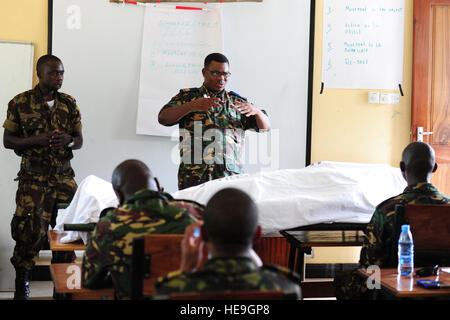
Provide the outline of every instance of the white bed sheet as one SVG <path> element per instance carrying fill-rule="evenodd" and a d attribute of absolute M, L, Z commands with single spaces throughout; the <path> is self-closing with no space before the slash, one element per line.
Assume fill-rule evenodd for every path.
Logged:
<path fill-rule="evenodd" d="M 175 192 L 172 197 L 179 199 L 188 199 L 204 204 L 219 190 L 230 187 L 240 189 L 248 193 L 257 203 L 259 211 L 259 222 L 265 235 L 277 234 L 280 230 L 320 223 L 348 222 L 353 223 L 365 223 L 369 222 L 376 206 L 383 201 L 402 192 L 407 185 L 401 174 L 400 169 L 384 164 L 370 164 L 324 161 L 301 169 L 288 169 L 262 172 L 254 174 L 242 174 L 211 181 L 203 184 Z"/>
<path fill-rule="evenodd" d="M 97 223 L 102 210 L 108 207 L 118 207 L 118 200 L 111 183 L 93 175 L 90 175 L 81 181 L 73 198 L 69 206 L 65 209 L 59 209 L 54 230 L 58 232 L 64 232 L 64 224 L 74 224 Z M 66 231 L 64 236 L 59 240 L 63 243 L 69 243 L 81 239 L 86 245 L 87 241 L 87 232 L 71 231 Z"/>

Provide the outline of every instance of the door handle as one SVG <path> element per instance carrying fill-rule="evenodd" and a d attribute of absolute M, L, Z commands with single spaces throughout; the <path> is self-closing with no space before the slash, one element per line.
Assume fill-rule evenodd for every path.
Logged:
<path fill-rule="evenodd" d="M 432 132 L 425 132 L 423 131 L 423 127 L 417 127 L 417 141 L 423 142 L 423 136 L 426 135 L 430 135 L 434 133 Z"/>

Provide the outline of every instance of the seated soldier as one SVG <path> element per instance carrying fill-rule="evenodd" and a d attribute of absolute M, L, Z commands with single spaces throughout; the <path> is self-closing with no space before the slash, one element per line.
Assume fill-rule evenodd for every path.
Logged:
<path fill-rule="evenodd" d="M 386 200 L 377 206 L 371 220 L 367 226 L 365 232 L 365 238 L 362 246 L 358 268 L 366 268 L 372 265 L 376 265 L 381 268 L 392 268 L 396 267 L 390 259 L 392 245 L 398 241 L 398 239 L 392 239 L 395 232 L 394 228 L 395 206 L 398 204 L 404 205 L 411 204 L 444 204 L 450 202 L 450 198 L 440 193 L 430 182 L 432 173 L 436 171 L 438 166 L 435 160 L 435 153 L 431 146 L 423 142 L 413 142 L 406 147 L 403 152 L 400 167 L 402 174 L 408 185 L 402 194 L 396 196 Z M 373 290 L 367 290 L 366 281 L 358 276 L 356 270 L 352 270 L 337 275 L 334 281 L 335 287 L 335 291 L 337 299 L 367 299 L 372 297 Z"/>
<path fill-rule="evenodd" d="M 300 281 L 299 276 L 288 269 L 273 265 L 262 265 L 261 261 L 252 248 L 252 244 L 258 239 L 261 233 L 261 229 L 258 225 L 258 212 L 256 204 L 245 192 L 236 189 L 228 188 L 216 193 L 208 202 L 203 215 L 203 221 L 199 221 L 186 229 L 185 235 L 182 245 L 182 258 L 180 270 L 159 278 L 154 282 L 158 295 L 168 295 L 175 292 L 261 290 L 281 290 L 287 293 L 295 293 L 300 300 L 301 296 Z M 205 244 L 209 252 L 209 258 L 205 263 L 202 270 L 197 270 L 203 261 L 202 252 Z"/>
<path fill-rule="evenodd" d="M 187 226 L 197 221 L 202 215 L 203 207 L 193 202 L 175 200 L 168 194 L 161 191 L 158 180 L 152 174 L 149 168 L 142 162 L 138 160 L 126 160 L 116 167 L 112 176 L 112 184 L 119 201 L 119 208 L 108 208 L 102 211 L 99 221 L 96 226 L 88 241 L 86 250 L 83 257 L 82 270 L 82 286 L 93 289 L 100 288 L 111 284 L 111 279 L 115 289 L 116 299 L 130 299 L 130 275 L 132 248 L 133 239 L 150 233 L 163 234 L 182 234 Z"/>

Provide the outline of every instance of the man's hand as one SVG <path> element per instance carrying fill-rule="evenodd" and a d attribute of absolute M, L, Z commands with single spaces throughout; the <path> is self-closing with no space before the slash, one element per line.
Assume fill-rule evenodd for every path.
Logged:
<path fill-rule="evenodd" d="M 49 146 L 52 133 L 53 132 L 45 132 L 47 133 L 42 133 L 36 136 L 32 137 L 33 141 L 32 143 L 33 145 L 37 145 L 45 147 Z"/>
<path fill-rule="evenodd" d="M 246 102 L 235 101 L 235 103 L 234 104 L 241 114 L 247 115 L 245 116 L 248 117 L 255 115 L 260 112 L 258 108 L 254 105 L 250 103 Z"/>
<path fill-rule="evenodd" d="M 54 149 L 58 149 L 64 147 L 72 141 L 72 136 L 66 133 L 60 131 L 56 129 L 57 130 L 52 131 L 50 136 L 49 143 L 50 148 Z"/>
<path fill-rule="evenodd" d="M 185 232 L 184 237 L 181 244 L 181 251 L 182 255 L 181 260 L 181 265 L 180 267 L 181 271 L 187 271 L 189 272 L 194 271 L 199 268 L 202 262 L 203 258 L 203 252 L 204 242 L 200 234 L 200 230 L 203 224 L 203 221 L 197 221 L 186 228 Z"/>
<path fill-rule="evenodd" d="M 217 98 L 204 97 L 192 101 L 190 107 L 191 111 L 197 111 L 214 112 L 214 108 L 216 107 L 220 107 L 220 104 L 221 100 Z"/>

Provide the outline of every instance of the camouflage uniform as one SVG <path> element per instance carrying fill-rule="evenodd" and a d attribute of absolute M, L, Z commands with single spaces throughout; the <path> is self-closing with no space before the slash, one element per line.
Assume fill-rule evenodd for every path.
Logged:
<path fill-rule="evenodd" d="M 155 286 L 158 294 L 168 294 L 177 292 L 212 291 L 232 291 L 255 290 L 265 291 L 268 290 L 281 290 L 287 293 L 296 293 L 298 298 L 301 299 L 300 278 L 296 273 L 286 268 L 274 265 L 264 265 L 258 268 L 250 258 L 242 257 L 218 257 L 206 261 L 203 269 L 199 271 L 191 273 L 187 272 L 175 271 L 155 280 Z"/>
<path fill-rule="evenodd" d="M 31 270 L 34 265 L 34 261 L 47 238 L 48 224 L 54 226 L 56 219 L 56 204 L 62 202 L 66 203 L 70 202 L 76 190 L 77 185 L 74 179 L 74 172 L 70 165 L 70 161 L 73 157 L 72 151 L 69 147 L 56 150 L 36 145 L 15 153 L 22 157 L 20 170 L 16 179 L 18 183 L 18 189 L 16 195 L 16 210 L 11 223 L 12 236 L 16 243 L 11 261 L 16 269 L 21 268 Z M 40 90 L 37 85 L 35 88 L 18 95 L 9 102 L 6 119 L 2 127 L 22 138 L 34 136 L 57 129 L 70 135 L 81 132 L 82 127 L 80 112 L 75 100 L 70 95 L 56 92 L 54 105 L 51 110 L 44 100 Z"/>
<path fill-rule="evenodd" d="M 371 220 L 367 226 L 365 232 L 365 236 L 360 255 L 360 259 L 358 268 L 366 268 L 371 265 L 376 265 L 381 268 L 392 268 L 396 267 L 393 262 L 389 260 L 390 255 L 393 242 L 399 241 L 393 238 L 394 232 L 394 223 L 395 205 L 399 204 L 403 205 L 412 204 L 441 204 L 450 203 L 450 198 L 440 193 L 432 184 L 423 182 L 416 185 L 407 187 L 402 194 L 386 200 L 377 206 Z M 367 289 L 365 280 L 358 276 L 355 270 L 346 272 L 335 278 L 336 296 L 339 299 L 357 299 L 370 297 L 373 292 Z"/>
<path fill-rule="evenodd" d="M 141 190 L 126 201 L 124 205 L 116 209 L 112 208 L 103 211 L 99 221 L 89 239 L 82 263 L 82 285 L 92 289 L 103 287 L 113 282 L 117 299 L 131 299 L 130 284 L 130 273 L 133 239 L 148 234 L 183 234 L 186 227 L 200 218 L 204 207 L 193 202 L 181 201 L 176 200 L 166 193 L 147 190 Z"/>
<path fill-rule="evenodd" d="M 259 132 L 255 116 L 246 117 L 240 114 L 234 105 L 236 101 L 247 103 L 247 99 L 232 91 L 228 92 L 224 90 L 216 94 L 211 93 L 204 85 L 199 88 L 183 89 L 163 108 L 177 107 L 185 103 L 207 96 L 221 99 L 220 107 L 215 107 L 213 112 L 191 112 L 179 120 L 180 136 L 180 153 L 181 161 L 178 173 L 178 186 L 180 190 L 222 177 L 243 173 L 243 167 L 241 163 L 242 148 L 244 144 L 245 130 L 252 129 Z M 194 127 L 195 123 L 199 124 L 199 128 Z"/>

